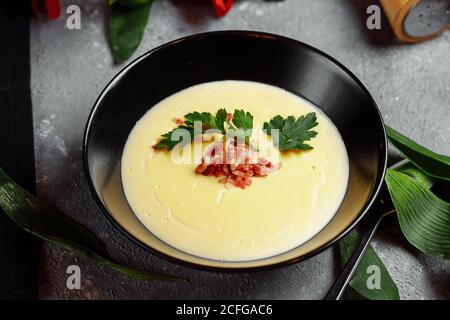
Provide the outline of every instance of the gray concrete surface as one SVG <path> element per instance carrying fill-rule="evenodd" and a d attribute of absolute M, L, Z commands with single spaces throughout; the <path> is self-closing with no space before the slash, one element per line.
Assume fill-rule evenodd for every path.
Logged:
<path fill-rule="evenodd" d="M 105 34 L 105 1 L 66 0 L 63 5 L 79 4 L 82 10 L 82 30 L 65 30 L 65 15 L 55 21 L 35 20 L 32 24 L 31 38 L 32 61 L 32 94 L 34 110 L 37 177 L 39 196 L 93 230 L 106 243 L 111 255 L 121 262 L 150 271 L 161 271 L 188 277 L 192 281 L 183 284 L 135 281 L 49 245 L 43 245 L 40 254 L 40 299 L 106 299 L 117 298 L 164 299 L 168 298 L 259 299 L 319 299 L 324 295 L 337 273 L 333 248 L 303 263 L 274 271 L 246 274 L 223 274 L 202 272 L 181 267 L 157 258 L 133 244 L 111 225 L 96 206 L 90 195 L 82 170 L 81 151 L 82 134 L 88 114 L 98 94 L 107 83 L 123 66 L 113 66 Z M 278 3 L 270 3 L 256 0 L 238 0 L 229 15 L 223 19 L 215 19 L 209 6 L 193 5 L 187 1 L 156 0 L 143 41 L 134 57 L 158 45 L 185 35 L 211 30 L 236 29 L 259 30 L 288 36 L 308 43 L 332 55 L 349 67 L 367 86 L 379 105 L 387 123 L 427 146 L 450 155 L 450 33 L 432 41 L 416 45 L 399 45 L 394 40 L 385 20 L 380 31 L 370 31 L 365 28 L 365 8 L 376 1 L 354 0 L 288 0 Z M 394 220 L 381 229 L 373 245 L 384 261 L 399 287 L 402 299 L 450 299 L 450 263 L 420 254 L 404 241 Z M 82 290 L 71 290 L 66 289 L 66 268 L 72 264 L 80 265 L 82 273 Z"/>

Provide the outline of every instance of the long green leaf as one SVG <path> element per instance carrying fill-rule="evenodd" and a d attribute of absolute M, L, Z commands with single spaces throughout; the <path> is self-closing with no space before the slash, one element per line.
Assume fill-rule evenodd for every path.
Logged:
<path fill-rule="evenodd" d="M 396 209 L 399 222 L 402 232 L 411 244 L 421 251 L 429 255 L 440 256 L 446 259 L 450 259 L 450 203 L 444 201 L 438 197 L 430 190 L 428 185 L 404 173 L 389 169 L 385 179 L 393 202 Z"/>
<path fill-rule="evenodd" d="M 141 279 L 150 280 L 182 280 L 181 278 L 165 275 L 149 273 L 122 266 L 110 260 L 110 258 L 103 243 L 91 232 L 83 226 L 74 220 L 52 208 L 20 187 L 0 168 L 0 207 L 6 214 L 11 219 L 20 227 L 26 231 L 38 237 L 65 249 L 78 253 L 79 255 L 91 258 L 102 265 L 130 276 Z"/>
<path fill-rule="evenodd" d="M 358 294 L 367 299 L 372 300 L 400 300 L 398 289 L 391 277 L 387 269 L 372 247 L 369 245 L 349 284 Z M 354 229 L 350 234 L 343 238 L 339 243 L 340 254 L 343 265 L 350 258 L 357 246 L 361 238 L 360 234 Z M 378 276 L 380 276 L 379 289 L 376 282 L 371 282 Z"/>
<path fill-rule="evenodd" d="M 127 60 L 137 48 L 141 42 L 148 19 L 153 0 L 150 0 L 139 6 L 133 7 L 128 7 L 116 1 L 111 7 L 111 13 L 109 19 L 109 25 L 110 37 L 113 55 L 116 62 L 121 62 Z"/>
<path fill-rule="evenodd" d="M 389 140 L 399 151 L 419 168 L 429 175 L 433 177 L 450 180 L 450 157 L 436 153 L 422 146 L 393 129 L 389 127 L 386 127 L 387 133 Z"/>
<path fill-rule="evenodd" d="M 433 186 L 437 179 L 428 175 L 424 172 L 418 168 L 412 163 L 408 162 L 398 168 L 395 169 L 395 170 L 406 174 L 427 186 L 429 189 Z"/>

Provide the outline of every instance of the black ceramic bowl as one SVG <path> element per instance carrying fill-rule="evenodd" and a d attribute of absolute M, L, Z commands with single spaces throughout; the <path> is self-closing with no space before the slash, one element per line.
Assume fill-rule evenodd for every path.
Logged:
<path fill-rule="evenodd" d="M 223 270 L 246 270 L 266 268 L 290 264 L 314 255 L 333 244 L 353 228 L 366 213 L 374 201 L 381 186 L 386 168 L 387 146 L 383 122 L 376 104 L 363 84 L 347 69 L 333 58 L 318 50 L 298 41 L 275 35 L 256 32 L 238 31 L 225 31 L 200 34 L 176 40 L 155 49 L 141 56 L 124 68 L 105 88 L 96 102 L 88 120 L 85 133 L 83 155 L 86 174 L 95 199 L 115 225 L 139 244 L 157 254 L 175 261 L 204 269 Z M 219 80 L 245 80 L 265 83 L 283 88 L 308 100 L 321 108 L 334 123 L 342 136 L 349 156 L 350 170 L 348 189 L 340 208 L 330 223 L 320 232 L 305 244 L 282 254 L 254 261 L 232 262 L 215 261 L 191 255 L 170 246 L 156 237 L 139 222 L 130 208 L 124 195 L 121 182 L 120 167 L 122 152 L 128 136 L 135 123 L 151 107 L 163 99 L 183 89 L 202 83 Z"/>

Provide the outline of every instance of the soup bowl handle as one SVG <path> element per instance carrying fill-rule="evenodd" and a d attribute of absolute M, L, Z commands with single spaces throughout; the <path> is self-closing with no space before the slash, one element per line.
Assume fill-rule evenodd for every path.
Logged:
<path fill-rule="evenodd" d="M 375 233 L 383 219 L 388 216 L 396 213 L 396 212 L 386 185 L 384 185 L 382 189 L 378 200 L 370 209 L 361 225 L 362 235 L 360 242 L 347 262 L 338 277 L 325 296 L 323 300 L 339 300 L 342 296 L 344 292 L 359 264 Z M 397 169 L 408 164 L 410 160 L 403 159 L 390 166 L 391 169 Z"/>
<path fill-rule="evenodd" d="M 352 255 L 346 263 L 343 269 L 334 283 L 325 296 L 323 300 L 339 300 L 345 291 L 345 290 L 358 266 L 362 258 L 382 220 L 387 216 L 395 213 L 395 209 L 386 209 L 387 204 L 388 202 L 390 207 L 390 201 L 386 201 L 387 197 L 381 196 L 384 201 L 380 201 L 381 205 L 375 207 L 377 208 L 371 208 L 366 217 L 365 221 L 363 221 L 362 230 L 363 230 L 361 239 L 358 245 Z"/>

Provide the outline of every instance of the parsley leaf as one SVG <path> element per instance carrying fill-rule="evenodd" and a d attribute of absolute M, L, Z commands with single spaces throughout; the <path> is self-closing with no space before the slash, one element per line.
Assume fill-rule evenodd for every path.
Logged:
<path fill-rule="evenodd" d="M 243 110 L 235 110 L 233 116 L 232 123 L 235 125 L 229 124 L 229 128 L 232 134 L 238 138 L 242 137 L 245 139 L 245 143 L 249 145 L 249 141 L 252 134 L 253 124 L 253 115 L 250 113 Z"/>
<path fill-rule="evenodd" d="M 153 146 L 154 149 L 163 149 L 167 148 L 168 151 L 171 151 L 174 147 L 180 143 L 184 142 L 183 145 L 187 144 L 186 143 L 180 135 L 179 140 L 175 139 L 171 139 L 173 134 L 176 130 L 183 129 L 188 130 L 191 139 L 188 142 L 192 141 L 192 139 L 194 136 L 194 130 L 192 126 L 192 128 L 184 125 L 181 125 L 176 128 L 164 134 L 163 134 L 161 139 L 158 143 Z"/>
<path fill-rule="evenodd" d="M 272 130 L 279 130 L 279 139 L 278 146 L 280 151 L 295 150 L 293 149 L 304 150 L 308 150 L 313 148 L 305 142 L 310 140 L 316 136 L 318 132 L 310 130 L 318 125 L 316 113 L 309 113 L 305 116 L 300 116 L 297 120 L 294 116 L 289 116 L 285 119 L 279 115 L 270 120 L 270 122 L 265 122 L 263 128 L 268 135 L 272 135 Z"/>
<path fill-rule="evenodd" d="M 202 128 L 205 130 L 212 128 L 215 124 L 214 116 L 210 113 L 206 112 L 199 113 L 201 112 L 194 112 L 185 115 L 185 122 L 186 126 L 190 127 L 194 127 L 194 122 L 202 122 Z"/>
<path fill-rule="evenodd" d="M 253 129 L 253 115 L 248 112 L 243 111 L 245 110 L 235 110 L 234 114 L 233 115 L 233 124 L 238 128 L 244 130 L 249 130 Z"/>
<path fill-rule="evenodd" d="M 215 128 L 221 131 L 221 133 L 225 135 L 226 133 L 226 131 L 224 125 L 226 121 L 227 115 L 227 110 L 222 108 L 217 111 L 215 118 Z"/>
<path fill-rule="evenodd" d="M 152 147 L 156 149 L 166 149 L 170 151 L 180 143 L 186 143 L 186 140 L 191 141 L 195 135 L 204 134 L 206 130 L 215 129 L 222 134 L 226 136 L 227 129 L 234 128 L 227 120 L 227 110 L 223 108 L 218 110 L 215 116 L 208 112 L 195 112 L 189 113 L 184 116 L 185 119 L 184 124 L 180 125 L 176 128 L 164 134 L 159 142 Z M 253 125 L 253 117 L 250 113 L 246 113 L 242 110 L 236 110 L 233 117 L 233 122 L 236 127 L 245 130 L 252 129 Z M 172 139 L 172 135 L 179 129 L 183 129 L 187 131 L 191 139 L 184 139 L 180 136 L 179 139 Z M 194 126 L 195 122 L 201 122 L 202 126 L 201 131 L 195 131 Z M 228 128 L 224 127 L 227 122 Z"/>
<path fill-rule="evenodd" d="M 195 134 L 194 126 L 186 125 L 179 125 L 178 127 L 162 135 L 161 139 L 158 143 L 153 146 L 154 149 L 166 149 L 169 151 L 173 149 L 177 144 L 182 143 L 181 147 L 191 142 Z M 189 135 L 189 139 L 182 139 L 186 136 L 180 136 L 183 132 L 180 130 L 188 130 L 184 132 Z M 178 130 L 177 135 L 173 134 Z M 178 139 L 174 138 L 178 136 Z"/>
<path fill-rule="evenodd" d="M 226 132 L 224 126 L 226 120 L 227 112 L 225 109 L 219 109 L 214 117 L 210 112 L 196 112 L 190 113 L 185 116 L 186 121 L 185 122 L 186 126 L 194 128 L 194 122 L 197 121 L 202 122 L 202 126 L 203 132 L 209 129 L 216 129 L 223 134 L 227 133 Z"/>

